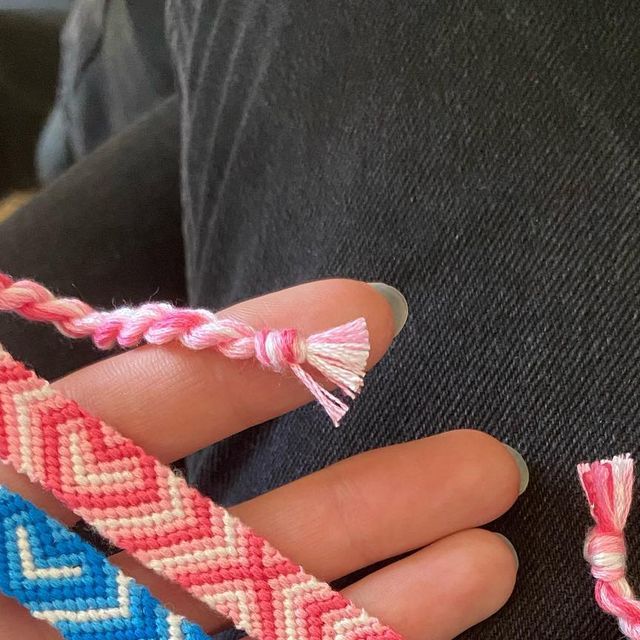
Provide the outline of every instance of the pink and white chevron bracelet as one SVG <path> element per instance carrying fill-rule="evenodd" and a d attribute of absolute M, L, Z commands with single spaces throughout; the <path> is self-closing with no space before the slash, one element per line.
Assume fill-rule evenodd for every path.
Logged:
<path fill-rule="evenodd" d="M 585 558 L 591 566 L 592 574 L 596 580 L 595 597 L 598 604 L 604 611 L 616 617 L 621 631 L 631 640 L 640 640 L 640 603 L 634 594 L 626 576 L 626 566 L 627 554 L 624 531 L 632 503 L 634 476 L 634 461 L 629 455 L 620 455 L 610 460 L 578 465 L 578 474 L 584 491 L 588 499 L 595 526 L 588 532 L 584 548 Z"/>
<path fill-rule="evenodd" d="M 91 338 L 98 349 L 109 349 L 115 346 L 130 348 L 146 342 L 157 346 L 177 341 L 189 349 L 214 349 L 226 357 L 234 359 L 256 359 L 264 366 L 277 372 L 291 371 L 320 403 L 336 427 L 349 408 L 347 404 L 316 381 L 302 366 L 307 364 L 340 389 L 346 397 L 353 398 L 361 390 L 370 347 L 366 321 L 362 318 L 304 338 L 294 328 L 257 330 L 236 320 L 221 318 L 207 309 L 177 308 L 167 303 L 150 303 L 135 307 L 124 307 L 109 311 L 98 311 L 76 298 L 59 298 L 43 286 L 31 280 L 16 280 L 0 271 L 0 311 L 12 312 L 26 319 L 52 324 L 68 338 Z"/>
<path fill-rule="evenodd" d="M 97 530 L 106 539 L 131 554 L 144 565 L 177 584 L 227 618 L 255 640 L 402 640 L 398 634 L 289 560 L 231 514 L 207 498 L 127 438 L 62 395 L 0 348 L 0 461 L 10 465 L 52 493 L 60 501 Z"/>

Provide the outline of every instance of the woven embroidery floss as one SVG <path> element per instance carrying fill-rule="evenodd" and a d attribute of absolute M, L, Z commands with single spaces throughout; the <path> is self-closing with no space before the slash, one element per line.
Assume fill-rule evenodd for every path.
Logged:
<path fill-rule="evenodd" d="M 65 640 L 96 640 L 100 638 L 126 640 L 208 640 L 208 636 L 195 624 L 169 611 L 153 597 L 147 589 L 126 576 L 77 536 L 19 496 L 0 486 L 0 591 L 23 605 L 33 617 L 45 621 L 58 630 Z"/>
<path fill-rule="evenodd" d="M 624 532 L 632 501 L 634 477 L 634 461 L 629 455 L 621 455 L 608 460 L 578 465 L 578 473 L 581 484 L 589 502 L 591 512 L 595 525 L 587 534 L 584 549 L 585 558 L 591 566 L 591 572 L 596 580 L 595 591 L 595 598 L 601 608 L 618 619 L 620 629 L 630 640 L 640 640 L 640 603 L 636 598 L 626 576 L 626 563 L 627 555 Z"/>
<path fill-rule="evenodd" d="M 27 319 L 53 324 L 61 333 L 72 338 L 90 337 L 99 349 L 109 349 L 116 345 L 127 348 L 136 346 L 143 342 L 156 345 L 177 341 L 192 350 L 213 349 L 231 359 L 256 359 L 265 367 L 280 373 L 290 370 L 322 405 L 336 427 L 349 408 L 347 404 L 318 383 L 302 366 L 307 364 L 340 389 L 346 397 L 353 398 L 361 390 L 370 348 L 366 320 L 360 318 L 340 326 L 304 338 L 294 328 L 257 330 L 236 320 L 220 318 L 206 309 L 177 308 L 167 303 L 149 303 L 135 308 L 124 307 L 111 311 L 97 311 L 82 301 L 72 298 L 58 298 L 42 285 L 30 280 L 16 280 L 0 272 L 0 310 L 13 312 Z"/>
<path fill-rule="evenodd" d="M 255 640 L 401 640 L 398 634 L 293 563 L 236 518 L 191 487 L 184 480 L 121 434 L 55 391 L 50 385 L 0 350 L 0 459 L 53 493 L 57 499 L 98 530 L 108 540 L 137 558 L 141 563 L 179 585 L 223 615 Z"/>

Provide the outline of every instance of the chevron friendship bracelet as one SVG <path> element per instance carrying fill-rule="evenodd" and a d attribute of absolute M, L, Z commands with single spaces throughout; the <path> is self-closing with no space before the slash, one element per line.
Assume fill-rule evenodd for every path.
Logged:
<path fill-rule="evenodd" d="M 0 486 L 0 591 L 23 605 L 33 617 L 45 621 L 58 630 L 65 640 L 208 640 L 208 636 L 196 625 L 181 617 L 170 612 L 143 587 L 114 567 L 88 544 L 21 497 Z"/>
<path fill-rule="evenodd" d="M 271 545 L 221 507 L 187 485 L 184 480 L 125 437 L 60 394 L 2 349 L 0 353 L 0 459 L 53 493 L 63 503 L 114 544 L 136 557 L 142 564 L 182 586 L 256 640 L 400 640 L 400 636 L 275 550 Z"/>
<path fill-rule="evenodd" d="M 256 359 L 264 366 L 277 372 L 291 371 L 320 403 L 336 427 L 349 408 L 344 401 L 324 388 L 303 368 L 305 364 L 314 369 L 342 391 L 347 397 L 352 398 L 361 390 L 370 347 L 366 321 L 362 318 L 305 338 L 295 329 L 255 329 L 236 320 L 220 318 L 206 309 L 177 308 L 167 303 L 152 303 L 133 308 L 125 307 L 111 311 L 97 311 L 82 301 L 72 298 L 57 298 L 45 287 L 31 280 L 16 280 L 0 271 L 0 311 L 11 311 L 27 319 L 53 324 L 61 333 L 72 338 L 90 337 L 99 349 L 108 349 L 116 345 L 127 348 L 139 345 L 142 341 L 156 346 L 178 341 L 189 349 L 214 349 L 226 357 L 234 359 Z"/>

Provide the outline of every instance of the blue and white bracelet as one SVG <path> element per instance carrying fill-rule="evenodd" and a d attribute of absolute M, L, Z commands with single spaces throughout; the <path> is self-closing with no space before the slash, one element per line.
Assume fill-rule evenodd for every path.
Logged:
<path fill-rule="evenodd" d="M 18 495 L 0 486 L 0 592 L 17 600 L 36 618 L 44 620 L 57 629 L 66 640 L 207 640 L 208 636 L 197 625 L 169 611 L 146 589 L 112 565 L 90 545 Z"/>

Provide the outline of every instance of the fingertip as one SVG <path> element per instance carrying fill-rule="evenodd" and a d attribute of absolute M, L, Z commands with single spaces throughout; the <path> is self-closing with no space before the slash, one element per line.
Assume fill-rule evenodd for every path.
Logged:
<path fill-rule="evenodd" d="M 497 532 L 493 534 L 498 538 L 501 543 L 505 545 L 509 551 L 512 557 L 512 559 L 514 578 L 519 568 L 519 557 L 516 549 L 512 542 L 505 536 L 502 534 Z"/>
<path fill-rule="evenodd" d="M 470 529 L 453 534 L 434 543 L 379 570 L 347 588 L 346 595 L 401 633 L 408 640 L 417 640 L 426 636 L 435 640 L 449 640 L 494 614 L 506 604 L 514 589 L 517 569 L 512 551 L 499 535 L 480 529 Z"/>
<path fill-rule="evenodd" d="M 523 469 L 512 449 L 488 433 L 474 429 L 460 429 L 445 433 L 440 436 L 447 439 L 449 445 L 455 448 L 458 452 L 460 467 L 464 469 L 467 482 L 473 486 L 482 485 L 493 488 L 492 501 L 492 513 L 488 515 L 491 520 L 501 515 L 513 505 L 528 483 L 528 470 L 525 479 Z M 520 456 L 520 460 L 525 467 L 524 459 Z"/>
<path fill-rule="evenodd" d="M 451 578 L 450 593 L 452 598 L 457 599 L 458 607 L 470 609 L 466 618 L 459 621 L 459 633 L 496 613 L 508 602 L 514 590 L 518 569 L 517 555 L 510 541 L 502 535 L 482 529 L 473 529 L 455 534 L 442 541 L 443 545 L 440 551 L 445 554 L 450 554 L 451 566 L 458 566 L 458 573 Z"/>
<path fill-rule="evenodd" d="M 409 309 L 407 300 L 403 294 L 397 289 L 385 283 L 377 282 L 372 283 L 368 283 L 371 287 L 385 299 L 388 304 L 391 311 L 394 324 L 394 338 L 398 335 L 404 327 L 408 319 L 409 313 Z"/>
<path fill-rule="evenodd" d="M 518 470 L 519 476 L 519 487 L 518 494 L 521 495 L 525 492 L 529 484 L 530 476 L 528 466 L 522 454 L 514 448 L 507 444 L 503 444 L 512 457 Z"/>
<path fill-rule="evenodd" d="M 368 369 L 376 364 L 384 355 L 393 341 L 401 331 L 406 321 L 408 310 L 403 310 L 403 299 L 406 306 L 406 301 L 399 291 L 382 283 L 366 283 L 358 281 L 341 281 L 356 285 L 357 294 L 360 298 L 368 328 L 371 342 L 371 352 L 368 364 Z"/>

